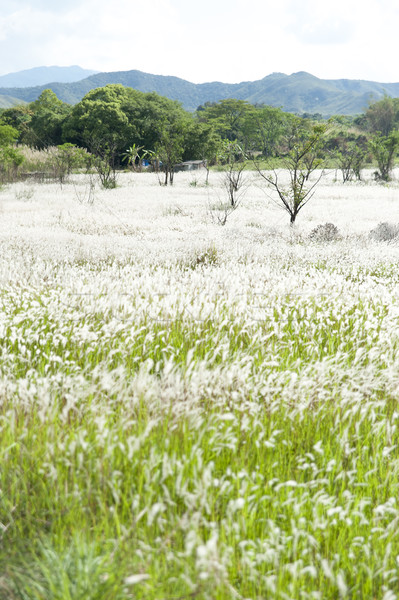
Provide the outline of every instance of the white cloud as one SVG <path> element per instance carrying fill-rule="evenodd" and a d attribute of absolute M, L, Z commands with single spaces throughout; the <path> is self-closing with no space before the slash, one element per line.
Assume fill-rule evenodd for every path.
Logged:
<path fill-rule="evenodd" d="M 0 74 L 40 65 L 79 65 L 104 71 L 137 69 L 158 74 L 176 75 L 196 82 L 218 80 L 229 82 L 258 79 L 274 71 L 291 72 L 306 70 L 318 76 L 332 78 L 344 77 L 394 81 L 399 79 L 393 58 L 397 53 L 396 31 L 399 6 L 392 7 L 391 0 L 335 0 L 334 5 L 316 0 L 252 0 L 250 5 L 244 0 L 204 0 L 200 3 L 190 3 L 185 0 L 153 0 L 149 3 L 140 3 L 133 0 L 65 0 L 60 4 L 50 0 L 9 0 L 0 20 Z"/>
<path fill-rule="evenodd" d="M 295 36 L 300 43 L 307 44 L 322 44 L 337 45 L 349 42 L 353 37 L 357 26 L 352 22 L 338 16 L 331 17 L 327 18 L 322 15 L 316 18 L 306 18 L 306 14 L 302 14 L 298 19 L 293 20 L 286 26 L 286 30 Z"/>

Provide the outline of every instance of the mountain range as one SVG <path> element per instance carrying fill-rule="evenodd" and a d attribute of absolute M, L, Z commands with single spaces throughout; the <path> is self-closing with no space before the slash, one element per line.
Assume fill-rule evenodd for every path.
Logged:
<path fill-rule="evenodd" d="M 97 71 L 85 69 L 75 65 L 76 66 L 64 67 L 53 66 L 47 67 L 38 67 L 0 76 L 0 88 L 15 87 L 21 88 L 38 86 L 54 82 L 69 83 L 79 81 L 99 72 Z"/>
<path fill-rule="evenodd" d="M 59 99 L 71 104 L 75 104 L 92 89 L 114 83 L 118 83 L 145 92 L 155 91 L 159 94 L 181 102 L 186 110 L 192 111 L 205 102 L 214 102 L 227 98 L 234 98 L 256 103 L 280 107 L 286 111 L 296 113 L 319 113 L 326 117 L 335 114 L 352 115 L 364 112 L 370 102 L 379 100 L 386 94 L 393 97 L 399 97 L 399 83 L 381 83 L 370 81 L 345 79 L 331 80 L 318 78 L 306 72 L 299 72 L 288 75 L 281 73 L 273 73 L 260 80 L 230 84 L 219 82 L 196 84 L 174 76 L 154 75 L 135 70 L 112 72 L 89 72 L 90 76 L 85 76 L 87 72 L 79 67 L 42 67 L 0 77 L 0 107 L 19 103 L 30 102 L 38 98 L 43 90 L 49 88 L 53 90 Z M 18 81 L 17 85 L 9 86 L 9 81 Z M 74 81 L 65 79 L 75 77 Z M 42 81 L 46 78 L 54 81 Z M 29 86 L 28 81 L 35 83 Z"/>

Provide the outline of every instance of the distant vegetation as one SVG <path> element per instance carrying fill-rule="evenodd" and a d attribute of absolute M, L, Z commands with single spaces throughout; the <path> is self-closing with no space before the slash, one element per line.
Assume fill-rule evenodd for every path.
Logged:
<path fill-rule="evenodd" d="M 14 98 L 10 96 L 0 95 L 0 109 L 13 107 L 13 106 L 26 104 L 26 102 L 17 98 Z"/>
<path fill-rule="evenodd" d="M 234 162 L 250 164 L 259 171 L 280 163 L 286 167 L 293 158 L 293 150 L 299 146 L 306 148 L 320 122 L 321 116 L 316 114 L 299 117 L 267 105 L 254 105 L 244 100 L 228 99 L 202 104 L 194 113 L 186 112 L 179 103 L 152 92 L 147 94 L 117 83 L 90 91 L 80 102 L 72 106 L 62 101 L 49 89 L 43 91 L 38 99 L 24 106 L 17 106 L 2 110 L 0 124 L 1 152 L 0 175 L 3 181 L 17 178 L 24 169 L 23 160 L 15 144 L 41 150 L 68 145 L 86 151 L 85 157 L 91 157 L 91 163 L 85 166 L 97 170 L 104 185 L 115 186 L 115 170 L 128 167 L 137 168 L 146 157 L 155 169 L 161 166 L 165 175 L 164 184 L 173 183 L 175 164 L 188 160 L 203 160 L 207 165 L 226 164 L 226 156 L 222 151 L 227 142 L 235 143 Z M 399 141 L 399 100 L 386 96 L 357 117 L 335 116 L 325 125 L 311 156 L 306 152 L 297 165 L 304 172 L 326 165 L 340 169 L 344 182 L 361 177 L 361 169 L 368 163 L 376 166 L 376 178 L 388 181 L 396 158 Z M 61 177 L 65 176 L 65 164 L 61 169 Z"/>
<path fill-rule="evenodd" d="M 399 83 L 382 83 L 357 80 L 323 80 L 303 71 L 289 75 L 281 73 L 274 73 L 260 80 L 230 84 L 218 82 L 195 84 L 177 77 L 154 75 L 135 70 L 108 73 L 97 73 L 77 82 L 78 76 L 73 83 L 62 83 L 61 79 L 47 79 L 48 83 L 43 83 L 30 87 L 18 87 L 14 84 L 0 89 L 0 94 L 11 96 L 29 102 L 36 100 L 46 88 L 51 88 L 58 98 L 67 103 L 77 104 L 90 90 L 110 84 L 120 84 L 144 92 L 154 92 L 180 102 L 186 110 L 195 111 L 199 105 L 209 102 L 217 102 L 223 99 L 231 98 L 248 101 L 253 104 L 264 104 L 281 108 L 286 111 L 301 114 L 305 112 L 322 114 L 325 118 L 335 114 L 355 115 L 364 112 L 371 100 L 379 100 L 385 95 L 399 98 Z"/>

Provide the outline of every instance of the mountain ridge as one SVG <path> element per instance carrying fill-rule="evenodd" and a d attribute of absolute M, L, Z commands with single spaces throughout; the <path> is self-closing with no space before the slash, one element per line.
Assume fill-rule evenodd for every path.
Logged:
<path fill-rule="evenodd" d="M 35 100 L 44 89 L 52 89 L 59 99 L 71 104 L 75 104 L 92 89 L 112 83 L 117 83 L 146 92 L 154 91 L 171 99 L 180 101 L 185 109 L 192 111 L 205 102 L 215 102 L 227 98 L 234 98 L 250 102 L 280 107 L 287 112 L 302 113 L 319 113 L 326 117 L 335 114 L 358 114 L 365 111 L 370 101 L 377 101 L 385 94 L 399 98 L 399 83 L 383 83 L 364 80 L 340 79 L 321 79 L 304 71 L 300 71 L 289 75 L 282 73 L 272 73 L 259 80 L 236 83 L 210 82 L 195 84 L 175 76 L 155 75 L 136 70 L 129 71 L 99 72 L 74 82 L 48 82 L 42 85 L 27 87 L 0 87 L 0 95 L 7 96 L 27 102 Z"/>
<path fill-rule="evenodd" d="M 17 88 L 33 87 L 46 84 L 50 82 L 55 82 L 70 83 L 82 80 L 99 72 L 94 70 L 85 69 L 77 65 L 67 67 L 49 66 L 36 67 L 2 75 L 0 75 L 0 88 L 9 87 L 19 87 Z"/>

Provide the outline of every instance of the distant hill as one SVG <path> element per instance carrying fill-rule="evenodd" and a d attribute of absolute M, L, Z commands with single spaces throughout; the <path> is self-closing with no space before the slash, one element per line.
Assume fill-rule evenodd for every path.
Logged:
<path fill-rule="evenodd" d="M 0 87 L 29 87 L 38 86 L 54 82 L 70 83 L 84 79 L 98 72 L 98 71 L 84 69 L 78 66 L 62 67 L 53 66 L 49 67 L 38 67 L 0 76 Z"/>
<path fill-rule="evenodd" d="M 23 100 L 4 95 L 0 95 L 0 109 L 3 108 L 9 108 L 17 105 L 26 104 Z"/>
<path fill-rule="evenodd" d="M 336 114 L 354 115 L 363 112 L 367 107 L 370 100 L 376 101 L 386 94 L 399 98 L 399 83 L 381 83 L 369 81 L 344 79 L 336 80 L 323 80 L 303 71 L 289 75 L 281 73 L 273 73 L 260 80 L 230 84 L 218 82 L 195 84 L 177 77 L 154 75 L 135 70 L 127 71 L 94 74 L 84 79 L 70 83 L 56 82 L 34 87 L 20 88 L 16 87 L 0 88 L 0 93 L 29 102 L 35 100 L 45 88 L 51 88 L 59 98 L 68 103 L 73 104 L 77 102 L 92 89 L 112 83 L 120 83 L 144 92 L 154 91 L 166 97 L 180 101 L 187 110 L 194 110 L 200 105 L 208 101 L 213 102 L 228 98 L 233 98 L 280 107 L 289 112 L 300 113 L 319 113 L 325 116 Z"/>

